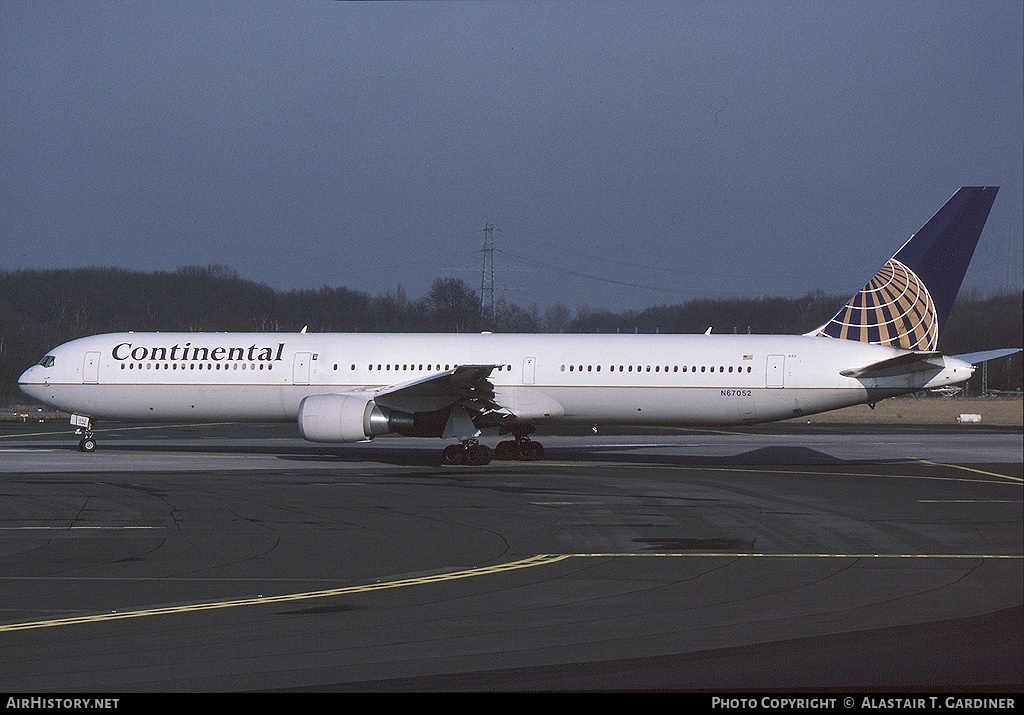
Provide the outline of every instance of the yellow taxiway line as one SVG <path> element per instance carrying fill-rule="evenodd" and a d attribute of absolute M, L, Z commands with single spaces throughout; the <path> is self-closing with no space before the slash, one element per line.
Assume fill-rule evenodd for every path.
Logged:
<path fill-rule="evenodd" d="M 4 624 L 0 624 L 0 633 L 128 619 L 283 603 L 423 585 L 496 574 L 522 569 L 548 565 L 575 558 L 717 558 L 862 559 L 892 559 L 1023 560 L 1023 554 L 888 554 L 866 553 L 766 553 L 744 552 L 640 553 L 615 553 L 539 554 L 523 559 L 484 567 L 322 590 L 185 604 L 155 608 L 100 613 L 69 617 Z"/>

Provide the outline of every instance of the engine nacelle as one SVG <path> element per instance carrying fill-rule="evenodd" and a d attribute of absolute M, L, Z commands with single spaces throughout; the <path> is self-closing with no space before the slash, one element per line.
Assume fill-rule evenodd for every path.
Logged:
<path fill-rule="evenodd" d="M 304 398 L 300 404 L 298 412 L 298 425 L 304 439 L 316 442 L 355 442 L 364 441 L 391 431 L 388 418 L 375 403 L 373 399 L 360 395 L 344 393 L 313 395 Z"/>

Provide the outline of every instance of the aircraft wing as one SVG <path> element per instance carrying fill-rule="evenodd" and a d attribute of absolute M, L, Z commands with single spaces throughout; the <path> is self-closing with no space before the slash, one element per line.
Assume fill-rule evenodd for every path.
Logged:
<path fill-rule="evenodd" d="M 498 410 L 499 406 L 494 400 L 494 385 L 487 379 L 498 365 L 459 365 L 452 369 L 407 382 L 355 391 L 372 397 L 378 405 L 405 412 L 427 412 L 441 409 L 457 403 L 475 407 L 477 412 Z"/>
<path fill-rule="evenodd" d="M 403 383 L 354 391 L 373 398 L 378 405 L 394 410 L 411 413 L 430 412 L 456 405 L 463 406 L 478 426 L 494 426 L 510 418 L 521 421 L 544 419 L 561 416 L 564 412 L 563 407 L 542 391 L 523 386 L 496 388 L 489 378 L 498 365 L 484 364 L 480 365 L 460 365 L 453 369 Z"/>

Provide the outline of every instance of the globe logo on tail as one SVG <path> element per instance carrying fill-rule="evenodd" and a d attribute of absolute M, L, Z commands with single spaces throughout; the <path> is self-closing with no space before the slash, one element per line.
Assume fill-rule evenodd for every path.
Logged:
<path fill-rule="evenodd" d="M 924 284 L 910 268 L 893 258 L 863 287 L 833 319 L 819 330 L 818 335 L 921 351 L 935 351 L 938 341 L 938 321 L 935 303 Z"/>

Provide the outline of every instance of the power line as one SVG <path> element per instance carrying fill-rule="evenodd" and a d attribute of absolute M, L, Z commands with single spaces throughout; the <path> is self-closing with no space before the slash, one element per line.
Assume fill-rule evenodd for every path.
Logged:
<path fill-rule="evenodd" d="M 671 289 L 660 286 L 645 285 L 639 283 L 608 278 L 582 272 L 549 263 L 539 261 L 503 251 L 498 251 L 524 263 L 556 271 L 585 279 L 617 285 L 685 296 L 695 296 L 697 293 Z"/>

